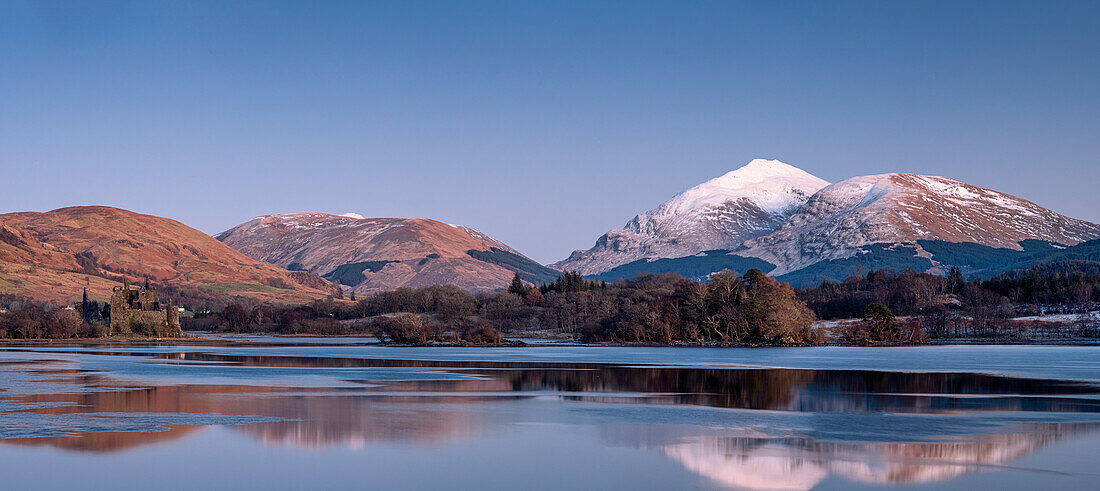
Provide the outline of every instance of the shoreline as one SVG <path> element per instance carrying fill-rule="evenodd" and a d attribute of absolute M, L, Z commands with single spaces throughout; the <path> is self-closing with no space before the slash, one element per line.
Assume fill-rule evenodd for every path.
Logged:
<path fill-rule="evenodd" d="M 637 347 L 660 348 L 792 348 L 837 347 L 854 348 L 972 346 L 1100 346 L 1100 339 L 1080 338 L 1029 340 L 992 340 L 977 338 L 939 339 L 919 344 L 887 343 L 867 345 L 829 342 L 811 345 L 786 345 L 730 344 L 699 342 L 648 343 L 580 343 L 550 338 L 512 338 L 507 342 L 499 344 L 434 343 L 412 344 L 385 343 L 372 336 L 343 335 L 339 336 L 311 335 L 289 335 L 254 333 L 227 334 L 226 337 L 262 337 L 278 339 L 337 339 L 360 338 L 366 340 L 361 343 L 310 343 L 311 346 L 339 345 L 344 346 L 372 346 L 397 348 L 416 347 L 460 348 L 496 348 L 583 347 Z M 85 346 L 181 346 L 185 345 L 224 346 L 253 346 L 257 347 L 294 345 L 289 343 L 211 338 L 201 335 L 192 335 L 182 337 L 160 338 L 79 338 L 57 339 L 0 339 L 0 347 Z M 535 343 L 523 341 L 526 339 L 544 339 L 547 341 Z"/>

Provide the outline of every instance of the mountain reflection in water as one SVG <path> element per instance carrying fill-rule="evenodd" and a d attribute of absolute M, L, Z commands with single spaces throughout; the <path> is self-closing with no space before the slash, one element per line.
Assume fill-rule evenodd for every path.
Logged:
<path fill-rule="evenodd" d="M 10 382 L 0 395 L 0 416 L 24 423 L 0 422 L 0 443 L 49 446 L 77 451 L 116 452 L 187 437 L 207 424 L 230 424 L 233 431 L 269 445 L 309 448 L 340 447 L 357 448 L 383 441 L 430 445 L 471 438 L 516 423 L 595 424 L 607 445 L 652 450 L 720 486 L 750 489 L 810 489 L 831 475 L 870 484 L 942 481 L 984 469 L 996 469 L 1068 437 L 1093 432 L 1100 421 L 1100 389 L 1091 383 L 1033 379 L 971 373 L 905 373 L 872 371 L 621 366 L 586 363 L 534 363 L 357 359 L 322 357 L 244 356 L 209 353 L 115 353 L 111 356 L 130 356 L 185 372 L 190 367 L 219 368 L 229 374 L 239 367 L 299 368 L 353 385 L 340 387 L 295 387 L 198 383 L 144 386 L 101 370 L 89 371 L 67 360 L 3 365 L 4 373 L 29 377 L 27 382 Z M 158 431 L 113 431 L 109 425 L 86 429 L 72 422 L 84 417 L 105 421 L 126 413 L 148 418 Z M 159 422 L 157 415 L 247 416 L 268 418 L 258 424 Z M 63 436 L 46 433 L 36 438 L 2 436 L 14 424 L 46 428 L 64 417 Z M 343 376 L 373 369 L 411 369 L 420 380 L 378 380 Z M 531 404 L 544 404 L 552 400 L 555 413 L 531 415 Z M 35 383 L 81 390 L 29 390 Z"/>
<path fill-rule="evenodd" d="M 1065 438 L 1094 431 L 1098 426 L 1091 424 L 1035 424 L 1016 428 L 1017 432 L 976 434 L 943 442 L 848 442 L 820 441 L 803 437 L 769 438 L 746 436 L 727 436 L 682 432 L 656 431 L 648 427 L 617 428 L 606 432 L 608 439 L 620 445 L 657 450 L 692 471 L 727 487 L 746 489 L 800 490 L 812 488 L 831 474 L 854 481 L 879 484 L 900 484 L 944 481 L 971 472 L 1003 466 Z"/>

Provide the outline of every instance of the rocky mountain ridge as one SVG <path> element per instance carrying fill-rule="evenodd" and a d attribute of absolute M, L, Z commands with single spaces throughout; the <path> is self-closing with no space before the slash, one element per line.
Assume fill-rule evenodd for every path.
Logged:
<path fill-rule="evenodd" d="M 910 264 L 931 264 L 931 270 L 952 265 L 930 259 L 934 253 L 922 249 L 921 243 L 956 244 L 960 246 L 938 246 L 940 250 L 968 249 L 975 254 L 1005 255 L 996 250 L 1023 251 L 1023 241 L 1048 242 L 1054 248 L 1071 246 L 1100 237 L 1100 225 L 1065 216 L 1018 197 L 944 177 L 897 173 L 855 177 L 830 184 L 783 162 L 756 159 L 741 168 L 687 190 L 647 213 L 638 215 L 622 229 L 613 230 L 598 239 L 593 249 L 576 252 L 554 266 L 610 280 L 645 272 L 672 271 L 695 277 L 726 267 L 767 269 L 772 276 L 782 276 L 819 264 L 831 263 L 830 270 L 861 262 L 859 257 L 875 251 L 896 258 L 894 247 L 912 248 L 921 259 Z M 867 257 L 868 267 L 884 261 Z M 958 253 L 941 254 L 957 262 Z M 984 264 L 980 258 L 966 263 Z"/>
<path fill-rule="evenodd" d="M 893 173 L 852 178 L 828 186 L 814 195 L 774 232 L 766 236 L 746 241 L 736 253 L 762 259 L 777 265 L 774 275 L 798 270 L 817 262 L 850 257 L 867 244 L 914 242 L 921 240 L 936 240 L 957 243 L 972 243 L 997 248 L 1022 250 L 1021 240 L 1037 240 L 1066 245 L 1073 245 L 1100 237 L 1100 225 L 1067 217 L 1020 198 L 946 177 Z"/>
<path fill-rule="evenodd" d="M 647 213 L 637 215 L 621 229 L 612 230 L 600 237 L 592 248 L 573 252 L 570 257 L 551 266 L 559 269 L 576 270 L 585 274 L 595 274 L 641 259 L 680 257 L 708 250 L 737 248 L 746 240 L 765 235 L 775 230 L 812 195 L 829 183 L 806 172 L 777 160 L 755 159 L 744 166 L 682 192 Z"/>
<path fill-rule="evenodd" d="M 285 268 L 306 271 L 326 277 L 357 293 L 366 293 L 408 286 L 428 286 L 438 284 L 452 284 L 471 291 L 487 291 L 504 288 L 516 273 L 531 283 L 551 281 L 558 273 L 531 260 L 505 244 L 471 228 L 428 219 L 386 218 L 370 218 L 355 214 L 338 215 L 314 212 L 260 216 L 217 235 L 217 239 L 253 258 Z"/>

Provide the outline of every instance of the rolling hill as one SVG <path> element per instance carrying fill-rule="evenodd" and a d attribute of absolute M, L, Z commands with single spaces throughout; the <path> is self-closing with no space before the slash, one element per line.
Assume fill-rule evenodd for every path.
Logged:
<path fill-rule="evenodd" d="M 292 272 L 254 260 L 201 232 L 174 220 L 103 206 L 78 206 L 43 212 L 21 212 L 0 215 L 0 293 L 60 303 L 79 299 L 85 286 L 93 298 L 102 300 L 109 297 L 111 288 L 125 277 L 135 282 L 147 279 L 180 297 L 176 301 L 218 303 L 237 298 L 290 303 L 324 297 L 333 291 L 325 280 L 303 272 Z"/>
<path fill-rule="evenodd" d="M 218 235 L 218 239 L 252 258 L 293 270 L 303 270 L 334 280 L 358 294 L 398 288 L 450 284 L 472 291 L 490 291 L 506 287 L 516 273 L 530 283 L 541 283 L 556 279 L 558 272 L 533 261 L 501 242 L 471 228 L 427 219 L 369 218 L 354 214 L 340 215 L 312 212 L 260 216 Z"/>

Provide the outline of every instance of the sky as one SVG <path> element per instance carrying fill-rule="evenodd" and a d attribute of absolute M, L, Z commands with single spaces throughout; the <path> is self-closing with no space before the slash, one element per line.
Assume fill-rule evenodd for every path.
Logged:
<path fill-rule="evenodd" d="M 0 211 L 44 211 L 70 205 L 102 204 L 173 218 L 212 235 L 262 214 L 309 211 L 400 217 L 425 217 L 474 227 L 545 263 L 559 260 L 685 189 L 759 158 L 776 158 L 833 182 L 857 175 L 896 172 L 942 175 L 1019 196 L 1073 217 L 1100 222 L 1100 2 L 788 2 L 410 1 L 378 2 L 178 1 L 0 1 Z"/>

